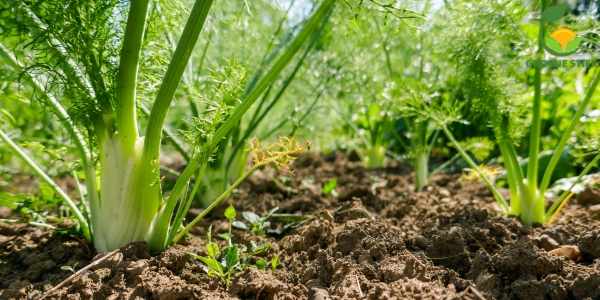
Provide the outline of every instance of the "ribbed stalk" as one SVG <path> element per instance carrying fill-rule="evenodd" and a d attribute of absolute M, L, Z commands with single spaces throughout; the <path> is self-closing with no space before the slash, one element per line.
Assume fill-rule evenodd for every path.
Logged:
<path fill-rule="evenodd" d="M 136 116 L 136 92 L 139 63 L 144 33 L 146 28 L 146 24 L 149 0 L 131 0 L 126 29 L 123 40 L 123 46 L 120 55 L 120 59 L 119 70 L 117 80 L 117 101 L 116 105 L 117 129 L 121 138 L 121 144 L 124 153 L 131 152 L 138 137 L 137 121 Z"/>
<path fill-rule="evenodd" d="M 416 155 L 418 156 L 413 160 L 415 176 L 415 187 L 417 190 L 428 184 L 428 167 L 429 157 L 427 152 L 422 152 Z"/>

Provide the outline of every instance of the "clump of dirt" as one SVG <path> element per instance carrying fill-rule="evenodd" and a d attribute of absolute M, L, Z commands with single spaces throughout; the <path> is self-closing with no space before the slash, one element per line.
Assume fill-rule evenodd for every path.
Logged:
<path fill-rule="evenodd" d="M 415 193 L 410 168 L 397 162 L 383 169 L 369 170 L 340 152 L 322 156 L 304 155 L 294 164 L 296 177 L 275 181 L 278 176 L 269 170 L 258 171 L 247 180 L 233 197 L 218 207 L 193 229 L 189 237 L 158 255 L 147 254 L 144 243 L 135 243 L 122 248 L 120 254 L 96 266 L 48 297 L 54 299 L 113 299 L 132 298 L 155 299 L 479 299 L 600 299 L 600 224 L 587 209 L 597 202 L 588 200 L 590 193 L 583 194 L 584 199 L 567 204 L 556 224 L 531 227 L 522 225 L 516 218 L 499 216 L 499 208 L 488 189 L 479 182 L 461 182 L 458 175 L 435 175 L 430 185 Z M 70 276 L 61 266 L 75 266 L 76 271 L 98 258 L 91 246 L 74 237 L 15 225 L 0 224 L 0 299 L 25 299 L 37 297 Z M 226 286 L 217 278 L 208 276 L 204 265 L 188 253 L 206 255 L 205 230 L 212 224 L 214 234 L 228 231 L 228 224 L 221 215 L 230 203 L 239 211 L 251 211 L 262 214 L 277 206 L 280 213 L 312 216 L 312 220 L 286 233 L 256 237 L 244 231 L 234 230 L 234 242 L 250 247 L 252 241 L 270 244 L 269 251 L 260 256 L 269 262 L 276 254 L 281 258 L 276 272 L 249 269 L 232 277 L 231 285 Z M 582 255 L 576 260 L 548 253 L 565 245 L 578 246 Z M 339 196 L 323 195 L 323 184 L 334 178 L 339 182 L 335 190 Z M 271 220 L 271 230 L 287 225 Z M 222 249 L 226 242 L 216 239 Z M 189 218 L 198 210 L 191 210 Z"/>

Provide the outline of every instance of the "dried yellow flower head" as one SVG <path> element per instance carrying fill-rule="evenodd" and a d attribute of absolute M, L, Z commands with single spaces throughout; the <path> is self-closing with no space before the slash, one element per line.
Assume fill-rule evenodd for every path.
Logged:
<path fill-rule="evenodd" d="M 304 149 L 310 149 L 312 142 L 306 141 L 300 144 L 296 143 L 296 135 L 289 137 L 284 137 L 280 136 L 278 141 L 272 143 L 263 149 L 260 146 L 261 143 L 257 136 L 248 141 L 250 148 L 246 149 L 246 151 L 252 151 L 254 155 L 253 162 L 257 165 L 265 165 L 274 164 L 278 171 L 283 175 L 292 174 L 291 164 L 295 161 Z"/>
<path fill-rule="evenodd" d="M 484 176 L 488 178 L 493 182 L 494 182 L 497 177 L 502 171 L 502 169 L 498 167 L 488 166 L 482 164 L 478 167 L 484 175 Z M 461 177 L 460 176 L 460 181 L 464 181 L 471 182 L 475 181 L 480 178 L 480 174 L 476 171 L 469 168 L 465 168 Z"/>

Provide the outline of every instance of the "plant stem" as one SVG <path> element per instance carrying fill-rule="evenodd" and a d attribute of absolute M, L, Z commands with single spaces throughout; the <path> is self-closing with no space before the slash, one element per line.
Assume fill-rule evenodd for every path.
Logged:
<path fill-rule="evenodd" d="M 600 159 L 600 154 L 598 154 L 586 167 L 581 173 L 572 185 L 566 190 L 563 193 L 555 202 L 546 213 L 545 218 L 547 220 L 549 219 L 561 204 L 571 192 L 572 190 L 582 179 Z"/>
<path fill-rule="evenodd" d="M 571 133 L 575 130 L 575 128 L 580 122 L 581 117 L 586 108 L 590 101 L 597 87 L 600 82 L 600 71 L 598 71 L 595 76 L 594 80 L 588 90 L 584 99 L 580 105 L 578 109 L 572 118 L 567 128 L 564 132 L 559 143 L 555 149 L 553 154 L 544 174 L 542 181 L 540 185 L 540 193 L 543 195 L 548 188 L 553 171 L 556 166 L 565 147 L 571 137 Z M 531 157 L 530 162 L 531 164 Z"/>
<path fill-rule="evenodd" d="M 161 134 L 170 105 L 186 67 L 189 59 L 203 27 L 213 2 L 212 0 L 196 0 L 177 46 L 176 50 L 165 75 L 150 114 L 146 131 L 144 149 L 144 165 L 148 164 L 153 160 L 158 158 L 160 150 Z"/>
<path fill-rule="evenodd" d="M 16 224 L 26 224 L 32 226 L 38 226 L 46 228 L 51 230 L 55 230 L 56 228 L 57 227 L 47 224 L 38 222 L 26 221 L 22 220 L 6 219 L 0 219 L 0 222 Z"/>
<path fill-rule="evenodd" d="M 89 242 L 93 241 L 92 240 L 90 228 L 85 218 L 75 204 L 63 190 L 40 168 L 33 160 L 28 157 L 26 153 L 21 150 L 19 146 L 17 146 L 0 128 L 0 139 L 4 140 L 9 146 L 45 183 L 49 185 L 54 192 L 67 204 L 79 222 L 84 234 L 85 239 Z"/>
<path fill-rule="evenodd" d="M 489 180 L 481 171 L 475 163 L 466 152 L 454 137 L 450 131 L 445 124 L 442 124 L 442 129 L 463 158 L 469 165 L 473 169 L 477 171 L 481 178 L 491 191 L 496 201 L 500 204 L 502 209 L 504 213 L 509 213 L 509 206 L 508 204 Z"/>
<path fill-rule="evenodd" d="M 205 216 L 224 199 L 240 184 L 250 175 L 256 170 L 265 164 L 257 164 L 247 171 L 220 196 L 220 197 L 213 201 L 211 205 L 210 205 L 199 215 L 182 230 L 175 236 L 172 243 L 175 244 L 199 221 Z"/>
<path fill-rule="evenodd" d="M 185 215 L 189 209 L 191 205 L 193 199 L 196 194 L 198 189 L 201 184 L 202 179 L 206 170 L 207 164 L 207 160 L 205 160 L 196 178 L 196 181 L 192 190 L 188 198 L 185 203 L 180 203 L 181 207 L 185 207 L 177 213 L 174 221 L 171 227 L 168 238 L 166 243 L 170 244 L 177 232 L 180 228 L 182 226 Z M 185 200 L 185 195 L 183 197 Z"/>
<path fill-rule="evenodd" d="M 117 127 L 124 155 L 130 155 L 138 136 L 136 113 L 136 95 L 137 79 L 140 55 L 142 46 L 143 38 L 146 27 L 149 0 L 132 0 L 130 6 L 125 33 L 123 39 L 123 46 L 120 55 L 120 61 L 117 82 L 117 89 L 116 93 L 117 99 L 116 107 Z"/>
<path fill-rule="evenodd" d="M 159 214 L 155 223 L 156 231 L 152 233 L 149 243 L 149 248 L 161 251 L 165 246 L 166 235 L 174 208 L 181 193 L 187 182 L 202 163 L 202 155 L 209 155 L 221 141 L 225 136 L 241 118 L 264 91 L 269 86 L 275 81 L 281 72 L 287 65 L 305 42 L 314 32 L 336 2 L 336 0 L 325 0 L 291 44 L 264 77 L 233 112 L 221 126 L 217 129 L 211 142 L 204 145 L 198 155 L 188 163 L 188 165 L 176 183 L 166 202 L 166 205 Z M 153 109 L 157 107 L 155 102 Z"/>
<path fill-rule="evenodd" d="M 424 186 L 428 184 L 428 167 L 429 157 L 427 152 L 420 151 L 422 152 L 416 154 L 414 161 L 415 173 L 415 189 L 419 190 Z"/>
<path fill-rule="evenodd" d="M 537 190 L 538 186 L 537 178 L 538 170 L 538 162 L 537 157 L 539 153 L 541 128 L 541 100 L 541 85 L 542 77 L 541 73 L 542 69 L 540 62 L 543 56 L 542 42 L 541 37 L 538 43 L 538 49 L 536 56 L 537 63 L 534 72 L 534 97 L 532 111 L 533 114 L 530 133 L 529 154 L 529 163 L 527 169 L 527 180 L 529 192 Z M 542 0 L 542 12 L 545 8 L 545 1 Z"/>

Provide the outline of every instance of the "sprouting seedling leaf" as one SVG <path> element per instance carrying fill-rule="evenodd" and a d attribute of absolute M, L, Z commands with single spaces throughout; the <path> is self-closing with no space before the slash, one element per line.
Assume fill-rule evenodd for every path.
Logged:
<path fill-rule="evenodd" d="M 265 221 L 266 220 L 274 213 L 279 210 L 279 207 L 274 207 L 274 208 L 270 210 L 267 214 L 261 217 L 261 220 Z"/>
<path fill-rule="evenodd" d="M 553 50 L 557 52 L 563 52 L 563 50 L 559 42 L 552 38 L 548 37 L 546 37 L 545 40 L 546 44 Z"/>
<path fill-rule="evenodd" d="M 208 254 L 211 258 L 215 259 L 216 255 L 219 253 L 219 249 L 217 244 L 213 243 L 209 243 L 206 247 L 206 249 Z"/>
<path fill-rule="evenodd" d="M 274 256 L 271 262 L 272 275 L 274 275 L 276 269 L 279 263 L 279 259 L 278 255 L 274 255 Z"/>
<path fill-rule="evenodd" d="M 223 250 L 223 258 L 222 265 L 230 269 L 237 265 L 239 262 L 238 249 L 237 245 L 233 245 L 232 247 L 229 247 Z"/>
<path fill-rule="evenodd" d="M 265 270 L 267 266 L 268 265 L 266 261 L 261 259 L 256 262 L 256 267 L 260 270 Z"/>
<path fill-rule="evenodd" d="M 582 40 L 582 38 L 577 37 L 570 41 L 566 46 L 564 52 L 570 52 L 575 50 L 579 47 Z"/>
<path fill-rule="evenodd" d="M 253 212 L 247 211 L 243 211 L 242 214 L 244 218 L 245 219 L 252 224 L 257 224 L 260 220 L 260 216 L 259 216 Z"/>
<path fill-rule="evenodd" d="M 223 240 L 230 241 L 231 236 L 227 231 L 226 233 L 222 233 L 218 234 L 218 237 L 222 238 Z"/>
<path fill-rule="evenodd" d="M 335 189 L 337 186 L 337 179 L 334 178 L 327 182 L 323 184 L 323 191 L 324 195 L 328 195 L 332 193 Z"/>
<path fill-rule="evenodd" d="M 62 266 L 61 269 L 63 270 L 72 271 L 70 272 L 75 273 L 75 270 L 74 270 L 78 263 L 77 261 L 73 266 L 73 267 L 66 265 L 67 266 Z"/>
<path fill-rule="evenodd" d="M 211 243 L 212 226 L 213 225 L 210 225 L 208 230 L 207 231 L 207 236 L 206 238 L 208 243 Z"/>
<path fill-rule="evenodd" d="M 542 23 L 548 23 L 557 21 L 561 19 L 564 15 L 568 8 L 567 3 L 561 3 L 561 4 L 554 6 L 549 7 L 542 12 L 541 19 Z"/>
<path fill-rule="evenodd" d="M 233 227 L 244 230 L 248 230 L 250 228 L 246 225 L 247 224 L 241 221 L 234 221 L 232 224 Z"/>
<path fill-rule="evenodd" d="M 215 259 L 211 258 L 198 256 L 197 258 L 201 260 L 202 262 L 208 266 L 210 270 L 209 269 L 208 275 L 211 276 L 218 276 L 223 277 L 223 270 L 221 264 L 218 263 Z"/>
<path fill-rule="evenodd" d="M 235 219 L 236 215 L 236 213 L 235 209 L 231 204 L 225 211 L 224 215 L 227 219 L 231 220 Z"/>
<path fill-rule="evenodd" d="M 251 251 L 251 252 L 253 255 L 264 252 L 268 250 L 270 245 L 269 243 L 261 244 L 262 245 L 257 245 L 255 241 L 251 241 L 252 246 Z"/>

